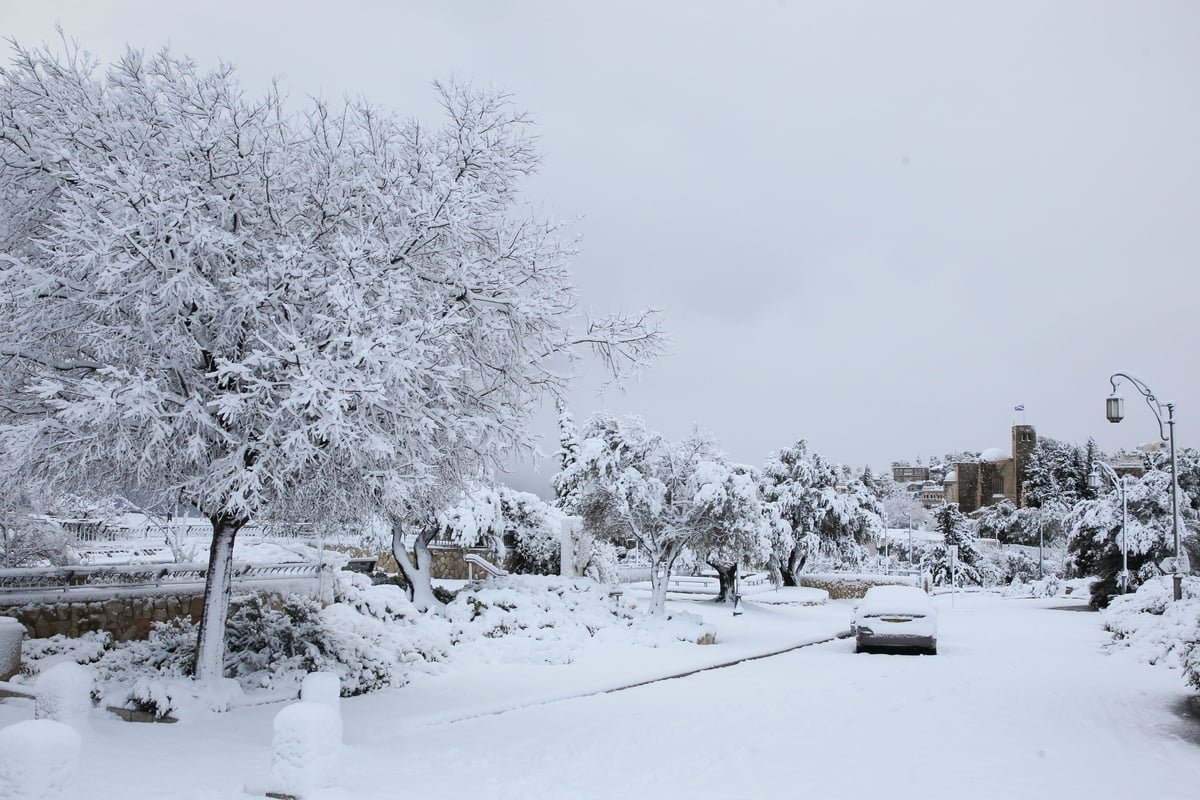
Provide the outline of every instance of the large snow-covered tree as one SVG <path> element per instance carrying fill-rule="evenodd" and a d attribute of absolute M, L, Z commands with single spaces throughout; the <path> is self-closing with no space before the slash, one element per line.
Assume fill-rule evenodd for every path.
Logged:
<path fill-rule="evenodd" d="M 664 612 L 667 587 L 673 566 L 681 554 L 704 532 L 704 479 L 714 474 L 709 465 L 723 457 L 710 435 L 698 430 L 673 443 L 660 434 L 647 430 L 642 420 L 635 417 L 620 418 L 601 412 L 589 419 L 580 433 L 580 447 L 577 459 L 555 480 L 557 485 L 574 487 L 578 509 L 591 533 L 599 540 L 634 541 L 650 559 L 652 596 L 649 611 L 652 616 Z"/>
<path fill-rule="evenodd" d="M 412 568 L 402 543 L 405 522 L 437 508 L 509 450 L 531 446 L 526 420 L 540 398 L 565 386 L 562 362 L 588 346 L 616 374 L 648 363 L 662 343 L 648 315 L 580 321 L 567 267 L 571 249 L 559 241 L 556 226 L 519 204 L 519 183 L 540 161 L 527 120 L 503 94 L 455 85 L 437 87 L 446 115 L 440 126 L 404 121 L 359 102 L 335 108 L 317 101 L 297 116 L 276 92 L 248 99 L 228 66 L 209 73 L 166 52 L 151 56 L 131 51 L 104 72 L 85 54 L 69 46 L 65 55 L 18 49 L 0 73 L 0 445 L 6 488 L 30 482 L 94 496 L 128 492 L 197 508 L 212 522 L 213 536 L 196 660 L 197 678 L 219 677 L 235 535 L 251 518 L 382 515 L 392 523 L 398 560 Z"/>
<path fill-rule="evenodd" d="M 798 585 L 798 576 L 811 556 L 822 551 L 823 533 L 836 534 L 836 524 L 826 516 L 842 506 L 837 497 L 838 467 L 811 450 L 803 439 L 790 447 L 769 455 L 762 471 L 763 496 L 767 501 L 775 504 L 781 517 L 790 527 L 792 535 L 778 541 L 777 564 L 783 584 L 789 586 Z"/>

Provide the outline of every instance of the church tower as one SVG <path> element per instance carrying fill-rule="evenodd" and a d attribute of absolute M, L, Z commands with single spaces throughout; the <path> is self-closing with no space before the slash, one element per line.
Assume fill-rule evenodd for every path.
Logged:
<path fill-rule="evenodd" d="M 1012 451 L 1016 484 L 1015 489 L 1016 504 L 1019 508 L 1024 505 L 1023 493 L 1028 467 L 1037 445 L 1036 431 L 1032 425 L 1013 425 L 1012 430 Z"/>

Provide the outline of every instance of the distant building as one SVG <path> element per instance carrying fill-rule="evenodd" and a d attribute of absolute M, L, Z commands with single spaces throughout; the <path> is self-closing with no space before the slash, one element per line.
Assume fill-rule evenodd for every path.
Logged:
<path fill-rule="evenodd" d="M 891 466 L 893 478 L 896 483 L 901 484 L 922 483 L 930 479 L 929 468 L 921 466 L 912 466 L 893 463 Z"/>
<path fill-rule="evenodd" d="M 944 487 L 932 481 L 928 481 L 923 484 L 917 497 L 924 508 L 929 509 L 933 508 L 945 502 L 945 496 Z"/>

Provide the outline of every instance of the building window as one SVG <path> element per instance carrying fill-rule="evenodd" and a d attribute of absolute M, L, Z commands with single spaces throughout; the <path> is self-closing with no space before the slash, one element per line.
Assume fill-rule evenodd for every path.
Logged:
<path fill-rule="evenodd" d="M 993 495 L 1004 495 L 1005 493 L 1004 481 L 1003 476 L 998 475 L 993 477 L 992 484 L 992 491 Z"/>

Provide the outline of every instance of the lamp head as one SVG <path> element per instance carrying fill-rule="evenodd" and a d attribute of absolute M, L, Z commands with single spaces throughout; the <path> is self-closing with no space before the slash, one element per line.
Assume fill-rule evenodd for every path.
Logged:
<path fill-rule="evenodd" d="M 1094 468 L 1090 473 L 1087 480 L 1088 487 L 1094 490 L 1101 488 L 1101 479 L 1098 470 Z"/>
<path fill-rule="evenodd" d="M 1114 391 L 1106 400 L 1106 416 L 1108 420 L 1113 423 L 1118 423 L 1124 418 L 1124 399 L 1121 395 Z"/>

